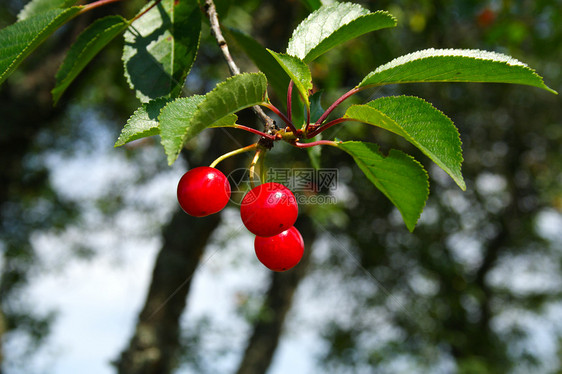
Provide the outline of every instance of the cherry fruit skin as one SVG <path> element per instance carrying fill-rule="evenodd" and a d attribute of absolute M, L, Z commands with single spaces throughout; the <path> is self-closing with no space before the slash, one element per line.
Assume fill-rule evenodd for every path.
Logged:
<path fill-rule="evenodd" d="M 202 217 L 219 212 L 225 207 L 229 200 L 231 195 L 231 187 L 225 175 L 220 171 L 212 167 L 202 166 L 190 170 L 183 175 L 178 183 L 177 194 L 178 201 L 181 207 L 187 214 L 197 217 Z"/>
<path fill-rule="evenodd" d="M 247 229 L 255 235 L 263 237 L 270 237 L 279 234 L 293 226 L 297 218 L 298 212 L 298 208 L 295 197 L 291 191 L 284 185 L 277 183 L 270 182 L 259 185 L 248 192 L 243 198 L 240 211 L 242 220 Z"/>
<path fill-rule="evenodd" d="M 304 241 L 299 231 L 293 226 L 281 233 L 271 237 L 264 237 L 256 236 L 254 244 L 256 255 L 261 263 L 271 270 L 278 272 L 289 270 L 298 264 L 302 258 L 304 251 Z"/>

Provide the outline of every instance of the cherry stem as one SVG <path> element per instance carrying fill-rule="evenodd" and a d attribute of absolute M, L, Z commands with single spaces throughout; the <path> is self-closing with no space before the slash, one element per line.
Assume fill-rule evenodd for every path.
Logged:
<path fill-rule="evenodd" d="M 259 159 L 259 163 L 260 175 L 261 183 L 265 183 L 266 179 L 265 161 L 265 157 L 266 153 L 264 153 L 262 157 Z"/>
<path fill-rule="evenodd" d="M 251 145 L 241 148 L 235 150 L 227 153 L 219 157 L 210 164 L 209 166 L 214 168 L 219 163 L 225 159 L 226 159 L 235 155 L 250 151 L 256 148 L 258 144 L 256 143 Z"/>
<path fill-rule="evenodd" d="M 255 167 L 259 160 L 262 152 L 262 148 L 258 148 L 252 161 L 249 168 L 250 178 L 250 182 L 251 188 L 255 188 L 254 176 L 256 175 L 255 171 Z"/>
<path fill-rule="evenodd" d="M 358 92 L 362 89 L 359 88 L 353 88 L 347 92 L 335 101 L 332 104 L 322 115 L 316 122 L 317 125 L 322 123 L 336 107 L 349 97 Z"/>
<path fill-rule="evenodd" d="M 328 140 L 320 140 L 316 141 L 307 143 L 303 143 L 297 142 L 293 143 L 296 147 L 301 148 L 306 148 L 313 147 L 319 145 L 326 145 L 337 146 L 340 142 Z"/>
<path fill-rule="evenodd" d="M 205 12 L 209 20 L 211 31 L 217 42 L 232 75 L 236 75 L 240 74 L 240 70 L 230 53 L 227 43 L 222 33 L 215 4 L 213 0 L 205 0 Z M 257 116 L 264 122 L 265 132 L 270 133 L 275 131 L 274 121 L 268 116 L 264 112 L 258 105 L 253 105 L 252 109 Z"/>
<path fill-rule="evenodd" d="M 79 13 L 80 14 L 82 14 L 86 12 L 101 6 L 120 1 L 122 0 L 98 0 L 98 1 L 85 5 Z M 160 3 L 160 0 L 156 1 Z M 136 16 L 135 19 L 137 18 Z"/>
<path fill-rule="evenodd" d="M 351 118 L 340 118 L 333 120 L 321 126 L 320 126 L 309 133 L 307 134 L 307 138 L 311 138 L 315 136 L 329 128 L 340 123 L 348 121 L 352 121 L 361 122 L 361 121 Z"/>
<path fill-rule="evenodd" d="M 287 96 L 287 116 L 288 120 L 292 122 L 292 93 L 294 84 L 293 80 L 291 80 L 288 87 Z"/>
<path fill-rule="evenodd" d="M 274 135 L 268 134 L 265 133 L 256 129 L 251 128 L 243 125 L 235 124 L 234 123 L 233 127 L 239 129 L 247 131 L 255 134 L 269 139 L 274 140 L 276 139 Z"/>
<path fill-rule="evenodd" d="M 292 122 L 272 104 L 264 102 L 261 105 L 266 107 L 272 111 L 276 114 L 284 121 L 294 134 L 296 134 L 297 130 L 294 126 Z"/>

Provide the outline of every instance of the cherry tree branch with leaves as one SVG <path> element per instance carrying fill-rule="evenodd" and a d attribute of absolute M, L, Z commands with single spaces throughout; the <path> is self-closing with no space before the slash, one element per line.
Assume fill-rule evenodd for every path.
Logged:
<path fill-rule="evenodd" d="M 458 49 L 427 49 L 406 54 L 375 68 L 360 82 L 335 101 L 311 124 L 311 109 L 322 110 L 319 101 L 313 101 L 314 84 L 309 64 L 326 52 L 364 34 L 396 26 L 396 19 L 386 11 L 370 11 L 357 4 L 341 3 L 319 7 L 298 25 L 291 36 L 286 51 L 282 53 L 266 49 L 248 35 L 233 31 L 232 35 L 261 71 L 257 73 L 241 73 L 232 56 L 222 33 L 214 1 L 206 0 L 203 13 L 197 1 L 156 0 L 149 3 L 130 20 L 114 15 L 98 19 L 77 38 L 57 74 L 53 97 L 55 103 L 94 56 L 119 34 L 124 34 L 123 62 L 125 77 L 142 104 L 125 124 L 116 146 L 148 136 L 159 135 L 170 165 L 175 161 L 185 144 L 207 128 L 226 127 L 237 128 L 260 136 L 259 144 L 265 151 L 278 141 L 303 149 L 323 145 L 335 145 L 350 155 L 369 179 L 400 211 L 408 229 L 413 230 L 427 200 L 429 184 L 426 171 L 418 161 L 396 149 L 384 156 L 376 144 L 354 139 L 344 141 L 314 140 L 316 136 L 338 124 L 355 121 L 382 128 L 410 142 L 448 174 L 462 190 L 466 188 L 461 172 L 462 152 L 459 133 L 450 119 L 431 104 L 420 98 L 407 96 L 382 97 L 362 105 L 350 105 L 342 117 L 328 119 L 347 98 L 369 87 L 420 82 L 468 82 L 521 84 L 540 88 L 556 94 L 534 70 L 516 59 L 496 52 Z M 16 23 L 0 30 L 0 84 L 4 81 L 32 51 L 57 29 L 86 10 L 110 3 L 114 0 L 103 0 L 84 6 L 75 6 L 71 0 L 65 2 L 49 2 L 47 7 L 27 7 Z M 207 94 L 181 97 L 187 75 L 196 59 L 201 33 L 202 13 L 209 18 L 211 29 L 233 76 L 220 83 Z M 236 113 L 247 108 L 252 108 L 264 124 L 265 130 L 260 131 L 238 123 Z M 270 102 L 267 91 L 269 85 L 280 91 L 280 97 L 287 96 L 286 111 Z M 261 107 L 269 108 L 287 125 L 279 129 Z M 154 63 L 147 65 L 138 56 L 143 54 Z M 157 53 L 145 48 L 149 44 Z"/>

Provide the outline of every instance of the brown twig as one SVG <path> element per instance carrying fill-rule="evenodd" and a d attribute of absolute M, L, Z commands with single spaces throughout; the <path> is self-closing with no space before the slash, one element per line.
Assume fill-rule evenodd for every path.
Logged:
<path fill-rule="evenodd" d="M 297 130 L 294 126 L 290 119 L 289 119 L 278 109 L 273 105 L 269 103 L 268 103 L 261 104 L 269 109 L 279 116 L 287 125 L 293 133 L 297 134 Z"/>
<path fill-rule="evenodd" d="M 261 136 L 268 139 L 273 140 L 275 139 L 275 136 L 271 134 L 264 133 L 260 131 L 253 128 L 248 127 L 243 125 L 235 124 L 232 126 L 235 128 L 244 130 Z"/>
<path fill-rule="evenodd" d="M 226 41 L 221 30 L 215 5 L 213 0 L 205 0 L 205 10 L 210 22 L 211 31 L 217 42 L 228 65 L 230 71 L 232 75 L 236 75 L 240 74 L 240 70 L 234 61 L 231 55 Z M 274 135 L 276 131 L 276 125 L 272 118 L 266 115 L 264 111 L 257 105 L 251 107 L 256 114 L 264 123 L 265 133 Z"/>

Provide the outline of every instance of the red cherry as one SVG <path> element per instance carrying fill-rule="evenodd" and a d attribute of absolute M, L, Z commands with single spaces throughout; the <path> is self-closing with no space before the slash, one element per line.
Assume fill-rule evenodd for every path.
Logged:
<path fill-rule="evenodd" d="M 477 16 L 477 22 L 480 27 L 483 28 L 489 27 L 495 20 L 496 18 L 496 13 L 491 9 L 487 7 L 486 6 Z"/>
<path fill-rule="evenodd" d="M 225 175 L 220 171 L 214 168 L 202 166 L 190 170 L 183 175 L 178 183 L 177 194 L 178 201 L 183 210 L 188 214 L 197 217 L 201 217 L 216 213 L 222 210 L 229 201 L 231 193 L 231 187 Z"/>
<path fill-rule="evenodd" d="M 261 263 L 271 270 L 279 272 L 289 270 L 300 262 L 304 252 L 304 241 L 299 231 L 293 226 L 281 233 L 271 237 L 264 237 L 256 236 L 254 244 L 257 257 Z"/>
<path fill-rule="evenodd" d="M 298 208 L 295 197 L 291 191 L 283 185 L 269 182 L 259 185 L 248 192 L 244 197 L 241 204 L 241 217 L 246 228 L 257 236 L 268 237 L 276 235 L 288 229 L 295 223 L 298 213 Z"/>

